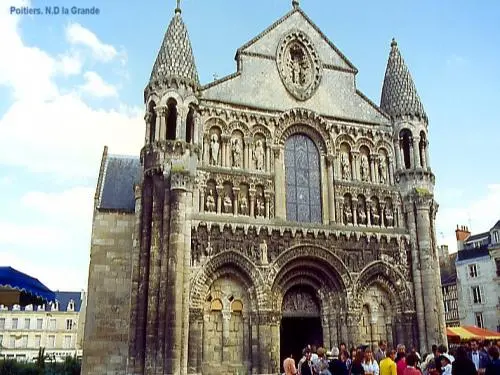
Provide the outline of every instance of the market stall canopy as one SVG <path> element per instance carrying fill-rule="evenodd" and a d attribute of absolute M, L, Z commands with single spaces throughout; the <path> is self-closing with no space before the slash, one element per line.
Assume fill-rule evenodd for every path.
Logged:
<path fill-rule="evenodd" d="M 474 326 L 462 326 L 458 327 L 447 327 L 447 337 L 450 342 L 455 342 L 468 341 L 473 339 L 484 340 L 496 340 L 500 339 L 500 332 L 492 331 Z"/>
<path fill-rule="evenodd" d="M 0 288 L 12 289 L 33 297 L 35 299 L 40 299 L 47 302 L 54 301 L 55 299 L 55 293 L 49 289 L 37 279 L 23 273 L 11 267 L 0 267 Z"/>

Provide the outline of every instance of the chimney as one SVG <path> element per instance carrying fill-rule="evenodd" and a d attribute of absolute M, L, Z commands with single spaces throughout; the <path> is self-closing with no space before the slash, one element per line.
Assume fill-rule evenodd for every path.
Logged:
<path fill-rule="evenodd" d="M 463 250 L 464 246 L 464 241 L 466 241 L 469 237 L 471 233 L 470 232 L 467 226 L 460 226 L 460 228 L 457 224 L 457 228 L 455 232 L 456 233 L 457 245 L 457 249 L 458 251 Z"/>

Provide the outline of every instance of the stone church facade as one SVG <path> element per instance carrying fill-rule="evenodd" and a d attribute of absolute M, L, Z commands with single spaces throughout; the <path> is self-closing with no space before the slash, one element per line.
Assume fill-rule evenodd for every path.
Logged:
<path fill-rule="evenodd" d="M 315 25 L 294 0 L 292 10 L 236 51 L 237 72 L 205 85 L 200 84 L 186 27 L 178 7 L 167 31 L 145 91 L 145 140 L 139 158 L 108 154 L 105 147 L 95 198 L 83 367 L 83 374 L 277 374 L 284 357 L 309 343 L 327 346 L 373 344 L 381 339 L 418 347 L 421 352 L 428 352 L 431 344 L 446 342 L 434 223 L 437 207 L 433 194 L 434 180 L 428 153 L 428 119 L 396 42 L 392 42 L 379 107 L 355 88 L 356 68 Z"/>

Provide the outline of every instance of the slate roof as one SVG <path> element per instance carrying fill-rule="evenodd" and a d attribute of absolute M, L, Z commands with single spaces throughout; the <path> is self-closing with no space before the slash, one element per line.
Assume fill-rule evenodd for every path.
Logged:
<path fill-rule="evenodd" d="M 70 300 L 74 300 L 74 311 L 76 312 L 80 311 L 80 310 L 82 303 L 81 296 L 81 292 L 61 292 L 57 291 L 56 293 L 55 291 L 56 297 L 57 302 L 58 300 L 59 306 L 59 311 L 67 311 L 68 303 L 69 305 Z M 46 306 L 46 310 L 50 310 L 50 306 Z"/>
<path fill-rule="evenodd" d="M 491 229 L 500 229 L 500 220 L 498 221 L 497 222 Z"/>
<path fill-rule="evenodd" d="M 404 116 L 415 116 L 427 121 L 427 117 L 408 68 L 406 65 L 394 38 L 391 44 L 391 49 L 388 61 L 382 90 L 380 108 L 393 118 L 400 118 Z"/>
<path fill-rule="evenodd" d="M 140 183 L 142 174 L 142 169 L 139 157 L 116 155 L 109 155 L 105 152 L 103 156 L 103 164 L 98 186 L 98 200 L 96 209 L 113 210 L 129 212 L 134 212 L 135 208 L 134 189 L 134 185 Z"/>
<path fill-rule="evenodd" d="M 489 232 L 486 232 L 477 234 L 474 235 L 470 235 L 465 242 L 465 244 L 469 243 L 470 242 L 474 242 L 481 239 L 485 239 L 487 238 L 489 243 L 490 237 L 490 233 Z"/>
<path fill-rule="evenodd" d="M 489 252 L 488 245 L 486 245 L 478 248 L 466 249 L 458 251 L 457 260 L 458 261 L 473 259 L 482 257 L 489 256 Z"/>
<path fill-rule="evenodd" d="M 199 80 L 192 49 L 187 29 L 182 19 L 180 9 L 177 8 L 165 34 L 163 41 L 155 62 L 150 78 L 150 83 L 164 84 L 171 79 L 176 79 L 190 85 L 199 86 Z"/>

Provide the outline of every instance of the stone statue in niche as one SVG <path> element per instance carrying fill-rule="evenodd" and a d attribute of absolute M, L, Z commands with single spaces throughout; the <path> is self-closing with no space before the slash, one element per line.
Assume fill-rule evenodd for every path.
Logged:
<path fill-rule="evenodd" d="M 241 142 L 239 138 L 237 138 L 232 141 L 232 166 L 236 168 L 241 168 L 242 164 L 242 151 L 243 153 Z"/>
<path fill-rule="evenodd" d="M 219 150 L 220 146 L 219 142 L 218 135 L 214 133 L 214 134 L 211 135 L 210 142 L 210 164 L 213 165 L 217 165 L 218 163 Z"/>
<path fill-rule="evenodd" d="M 387 180 L 387 174 L 386 159 L 384 156 L 380 156 L 380 157 L 378 160 L 378 164 L 379 180 L 381 184 L 386 184 Z"/>
<path fill-rule="evenodd" d="M 264 217 L 265 215 L 265 202 L 264 197 L 262 193 L 258 193 L 256 196 L 256 216 L 259 217 Z"/>
<path fill-rule="evenodd" d="M 261 264 L 266 265 L 268 264 L 268 249 L 267 242 L 264 240 L 263 240 L 259 247 L 260 249 L 261 260 Z"/>
<path fill-rule="evenodd" d="M 351 202 L 348 200 L 346 200 L 344 204 L 344 214 L 345 224 L 351 224 L 353 221 L 353 216 L 351 206 Z"/>
<path fill-rule="evenodd" d="M 357 209 L 358 213 L 358 224 L 363 224 L 364 226 L 367 222 L 367 216 L 365 206 L 363 202 L 359 200 Z"/>
<path fill-rule="evenodd" d="M 206 210 L 209 212 L 215 212 L 216 210 L 216 204 L 215 199 L 213 186 L 208 189 L 206 200 Z"/>
<path fill-rule="evenodd" d="M 351 172 L 350 167 L 349 158 L 348 154 L 344 153 L 342 153 L 341 158 L 341 166 L 342 178 L 345 180 L 350 180 L 351 178 Z"/>
<path fill-rule="evenodd" d="M 380 214 L 378 206 L 376 203 L 373 203 L 370 208 L 371 217 L 371 221 L 372 225 L 376 225 L 374 226 L 380 225 Z"/>
<path fill-rule="evenodd" d="M 370 178 L 369 165 L 368 158 L 367 156 L 363 154 L 361 157 L 361 164 L 360 168 L 361 180 L 364 182 L 368 182 Z"/>
<path fill-rule="evenodd" d="M 248 200 L 246 192 L 242 190 L 240 190 L 238 197 L 239 209 L 239 213 L 242 215 L 248 215 Z"/>
<path fill-rule="evenodd" d="M 263 141 L 259 139 L 258 141 L 257 139 L 256 145 L 254 151 L 254 159 L 256 163 L 256 170 L 259 171 L 264 171 L 265 152 L 263 144 Z"/>
<path fill-rule="evenodd" d="M 232 203 L 231 191 L 230 193 L 229 189 L 225 189 L 224 192 L 223 205 L 224 213 L 232 213 L 233 201 Z"/>
<path fill-rule="evenodd" d="M 290 47 L 289 54 L 289 59 L 288 63 L 290 71 L 290 79 L 293 84 L 297 86 L 304 86 L 307 82 L 307 77 L 309 66 L 308 59 L 306 53 L 303 49 L 299 44 L 295 44 Z"/>
<path fill-rule="evenodd" d="M 210 257 L 213 253 L 213 246 L 212 248 L 210 240 L 208 240 L 207 247 L 206 247 L 204 255 L 207 257 Z"/>
<path fill-rule="evenodd" d="M 385 223 L 387 227 L 392 227 L 394 224 L 394 220 L 393 209 L 391 204 L 387 204 L 385 208 L 384 206 L 384 213 Z"/>

